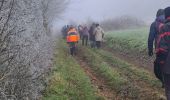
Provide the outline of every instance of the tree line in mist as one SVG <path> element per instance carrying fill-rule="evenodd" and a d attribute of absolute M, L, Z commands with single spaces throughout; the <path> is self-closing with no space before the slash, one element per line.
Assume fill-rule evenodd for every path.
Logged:
<path fill-rule="evenodd" d="M 143 27 L 147 26 L 146 22 L 138 18 L 128 15 L 125 15 L 123 16 L 118 17 L 114 18 L 116 17 L 112 18 L 108 18 L 100 21 L 96 21 L 90 18 L 87 18 L 85 22 L 79 23 L 78 23 L 75 21 L 72 20 L 67 24 L 71 25 L 78 26 L 79 24 L 86 25 L 89 27 L 94 23 L 99 23 L 105 31 L 111 31 L 118 30 L 127 29 L 134 28 Z"/>
<path fill-rule="evenodd" d="M 119 17 L 110 19 L 108 19 L 101 21 L 101 24 L 105 30 L 109 31 L 116 30 L 126 29 L 133 28 L 141 27 L 146 26 L 146 23 L 144 21 L 132 16 L 123 16 Z"/>

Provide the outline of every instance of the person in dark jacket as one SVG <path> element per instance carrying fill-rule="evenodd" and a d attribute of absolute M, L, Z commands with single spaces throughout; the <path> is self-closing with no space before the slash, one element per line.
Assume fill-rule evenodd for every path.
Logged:
<path fill-rule="evenodd" d="M 164 13 L 165 11 L 165 18 L 166 20 L 164 24 L 160 30 L 160 33 L 158 37 L 158 40 L 156 53 L 160 55 L 162 58 L 160 59 L 162 64 L 165 65 L 161 67 L 163 74 L 164 80 L 165 90 L 167 98 L 167 100 L 170 100 L 170 7 L 166 7 L 168 8 L 165 8 Z"/>
<path fill-rule="evenodd" d="M 96 44 L 95 43 L 96 40 L 95 39 L 94 31 L 96 27 L 96 25 L 97 24 L 93 23 L 89 30 L 89 37 L 91 48 L 94 48 Z"/>
<path fill-rule="evenodd" d="M 78 26 L 78 31 L 80 35 L 80 39 L 82 39 L 82 36 L 83 32 L 82 34 L 83 30 L 83 26 L 81 25 Z"/>
<path fill-rule="evenodd" d="M 85 46 L 83 45 L 87 46 L 88 45 L 89 35 L 89 31 L 86 25 L 83 29 L 82 34 L 82 45 Z"/>
<path fill-rule="evenodd" d="M 157 12 L 156 16 L 156 20 L 152 23 L 150 27 L 150 31 L 148 39 L 148 52 L 149 56 L 152 56 L 153 54 L 153 48 L 154 40 L 156 44 L 158 34 L 158 30 L 159 24 L 164 23 L 165 18 L 164 14 L 164 10 L 163 9 L 159 9 Z"/>
<path fill-rule="evenodd" d="M 159 29 L 162 24 L 163 26 L 163 24 L 165 20 L 164 10 L 163 9 L 159 9 L 157 12 L 156 16 L 156 20 L 151 24 L 149 36 L 148 41 L 148 55 L 151 56 L 153 55 L 153 45 L 155 44 L 155 49 L 157 48 L 156 45 L 158 38 L 158 34 L 160 29 Z M 163 77 L 162 72 L 160 68 L 162 66 L 160 62 L 160 58 L 161 58 L 159 54 L 156 54 L 156 58 L 154 62 L 154 71 L 155 75 L 162 83 L 162 87 L 164 87 L 163 81 Z M 155 40 L 155 43 L 154 42 Z"/>
<path fill-rule="evenodd" d="M 67 35 L 68 27 L 68 25 L 65 25 L 62 29 L 61 31 L 62 33 L 63 38 L 65 39 Z"/>

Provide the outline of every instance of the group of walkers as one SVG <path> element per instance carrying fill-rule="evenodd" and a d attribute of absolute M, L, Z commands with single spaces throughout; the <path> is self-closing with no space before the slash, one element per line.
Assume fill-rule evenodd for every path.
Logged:
<path fill-rule="evenodd" d="M 84 46 L 88 46 L 89 43 L 91 47 L 94 48 L 99 48 L 97 49 L 101 48 L 101 43 L 103 40 L 104 36 L 104 32 L 102 28 L 101 28 L 99 24 L 97 24 L 93 23 L 90 27 L 89 29 L 86 25 L 82 26 L 84 25 L 78 25 L 80 26 L 76 27 L 72 25 L 67 25 L 62 28 L 63 39 L 64 38 L 66 38 L 68 45 L 69 43 L 70 51 L 71 55 L 75 55 L 76 53 L 77 48 L 77 44 L 81 39 L 82 41 L 82 45 Z"/>
<path fill-rule="evenodd" d="M 91 47 L 94 48 L 96 47 L 99 48 L 101 47 L 101 43 L 103 40 L 104 36 L 104 32 L 102 28 L 101 28 L 99 24 L 97 24 L 93 23 L 89 29 L 88 28 L 85 24 L 85 26 L 80 25 L 79 24 L 78 29 L 80 36 L 80 37 L 82 41 L 82 45 L 85 46 L 83 45 L 87 46 L 89 43 Z"/>
<path fill-rule="evenodd" d="M 155 46 L 156 58 L 154 62 L 154 71 L 155 75 L 162 83 L 162 88 L 165 88 L 166 96 L 167 96 L 167 100 L 170 100 L 170 7 L 168 7 L 164 9 L 159 9 L 156 15 L 156 20 L 151 24 L 149 36 L 148 41 L 148 52 L 149 56 L 152 56 L 153 54 L 153 43 L 155 40 Z"/>

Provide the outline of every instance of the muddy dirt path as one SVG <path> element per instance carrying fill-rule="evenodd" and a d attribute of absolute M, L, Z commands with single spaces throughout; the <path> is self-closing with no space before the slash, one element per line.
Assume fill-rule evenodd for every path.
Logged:
<path fill-rule="evenodd" d="M 115 49 L 109 48 L 107 46 L 103 46 L 102 49 L 112 53 L 113 55 L 114 56 L 115 56 L 125 61 L 126 61 L 135 66 L 141 67 L 146 69 L 152 72 L 153 72 L 153 65 L 154 59 L 151 57 L 143 57 L 140 55 L 134 54 L 134 55 L 124 52 L 119 51 Z"/>
<path fill-rule="evenodd" d="M 122 77 L 129 80 L 129 86 L 126 87 L 130 88 L 128 87 L 132 88 L 130 87 L 134 88 L 135 87 L 138 91 L 140 95 L 141 98 L 152 97 L 153 97 L 152 100 L 158 100 L 159 97 L 161 100 L 165 100 L 163 99 L 165 98 L 163 94 L 164 92 L 163 90 L 153 86 L 146 81 L 145 81 L 138 77 L 138 75 L 134 74 L 136 73 L 131 70 L 128 71 L 128 69 L 124 68 L 123 69 L 119 67 L 115 67 L 118 65 L 114 65 L 114 63 L 110 60 L 109 60 L 102 55 L 104 54 L 97 52 L 95 53 L 99 54 L 102 57 L 105 62 L 106 62 L 112 67 L 120 73 Z M 113 56 L 119 58 L 117 59 L 122 59 L 118 57 L 120 56 L 115 56 L 113 53 Z M 130 63 L 134 68 L 133 64 Z M 126 59 L 125 61 L 129 63 Z M 159 95 L 159 96 L 157 95 L 158 93 Z M 123 58 L 122 60 L 124 60 Z M 137 67 L 136 65 L 135 67 Z M 163 95 L 160 95 L 161 94 Z"/>
<path fill-rule="evenodd" d="M 127 71 L 117 68 L 117 69 L 123 78 L 128 79 L 129 81 L 129 83 L 127 83 L 127 87 L 124 87 L 126 88 L 121 91 L 126 92 L 127 92 L 127 95 L 130 89 L 131 91 L 131 88 L 136 88 L 136 89 L 140 95 L 140 98 L 144 98 L 149 97 L 148 99 L 150 99 L 150 97 L 153 97 L 152 100 L 157 100 L 158 98 L 157 94 L 164 94 L 163 93 L 162 89 L 160 90 L 156 88 L 153 87 L 143 80 L 142 80 L 136 76 L 135 75 L 134 73 L 130 73 Z M 111 63 L 113 62 L 107 61 L 106 61 L 111 67 L 115 68 L 115 66 Z M 162 95 L 159 97 L 161 100 L 164 100 L 164 96 Z"/>
<path fill-rule="evenodd" d="M 118 97 L 116 97 L 116 93 L 112 90 L 110 88 L 107 84 L 107 81 L 101 76 L 94 72 L 92 68 L 91 69 L 89 65 L 88 67 L 88 64 L 84 61 L 86 60 L 81 59 L 81 58 L 80 56 L 76 56 L 75 58 L 83 69 L 86 74 L 90 79 L 92 84 L 94 87 L 95 88 L 97 89 L 96 94 L 101 97 L 105 99 L 106 100 L 118 100 Z"/>

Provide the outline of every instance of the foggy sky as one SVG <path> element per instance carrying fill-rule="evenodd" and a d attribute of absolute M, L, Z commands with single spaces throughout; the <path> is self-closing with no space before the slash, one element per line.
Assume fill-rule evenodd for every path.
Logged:
<path fill-rule="evenodd" d="M 72 21 L 81 22 L 85 21 L 89 18 L 94 20 L 95 21 L 100 21 L 104 19 L 117 17 L 120 16 L 125 15 L 129 15 L 134 16 L 143 20 L 147 22 L 150 22 L 154 20 L 155 18 L 156 13 L 159 8 L 165 8 L 168 6 L 170 6 L 170 0 L 71 0 L 69 5 L 62 18 L 61 22 L 67 22 Z"/>

